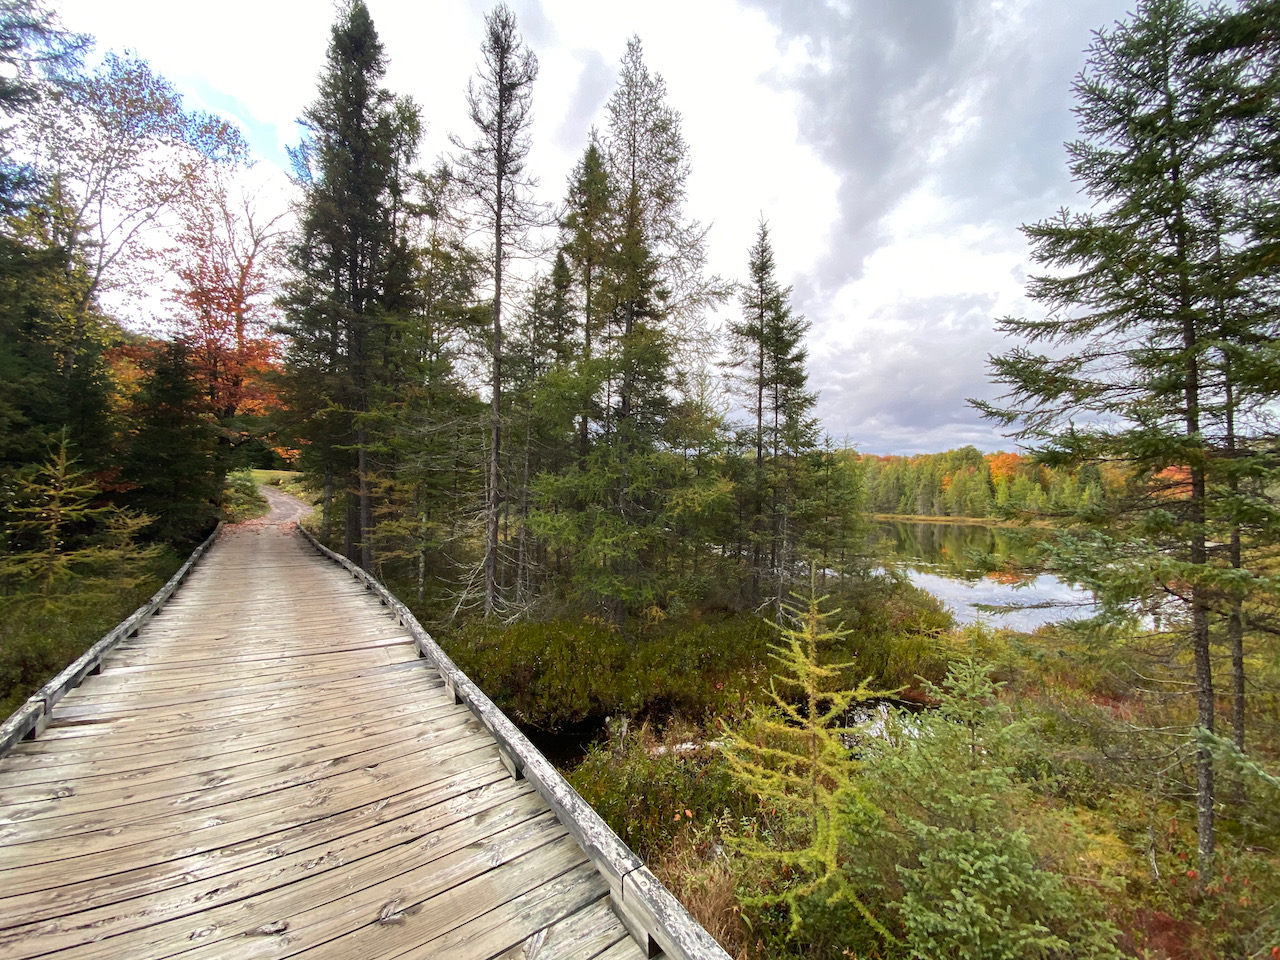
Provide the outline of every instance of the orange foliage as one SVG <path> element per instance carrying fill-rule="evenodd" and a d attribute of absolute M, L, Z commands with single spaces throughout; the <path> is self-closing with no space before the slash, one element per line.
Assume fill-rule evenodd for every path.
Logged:
<path fill-rule="evenodd" d="M 1012 482 L 1017 473 L 1024 465 L 1024 459 L 1020 454 L 1001 451 L 984 456 L 994 483 L 1002 479 Z"/>
<path fill-rule="evenodd" d="M 189 204 L 182 209 L 182 227 L 169 260 L 179 282 L 170 299 L 177 308 L 178 339 L 189 348 L 191 362 L 209 411 L 219 418 L 260 414 L 278 402 L 266 375 L 280 360 L 280 345 L 268 332 L 275 313 L 272 299 L 281 233 L 278 224 L 281 218 L 265 219 L 257 213 L 252 198 L 243 194 L 234 201 L 218 170 L 210 170 Z"/>
<path fill-rule="evenodd" d="M 1153 480 L 1156 484 L 1159 495 L 1173 499 L 1190 498 L 1192 491 L 1190 469 L 1184 465 L 1171 465 L 1154 475 Z"/>

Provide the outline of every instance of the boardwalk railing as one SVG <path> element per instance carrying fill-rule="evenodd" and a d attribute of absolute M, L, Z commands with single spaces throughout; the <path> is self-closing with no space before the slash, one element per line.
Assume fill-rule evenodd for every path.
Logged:
<path fill-rule="evenodd" d="M 326 548 L 300 525 L 298 529 L 318 552 L 342 566 L 387 606 L 414 640 L 420 656 L 434 665 L 457 702 L 465 704 L 496 740 L 504 762 L 514 777 L 527 779 L 557 815 L 609 883 L 615 910 L 637 941 L 653 957 L 660 951 L 673 960 L 728 960 L 728 955 L 583 799 L 500 709 L 456 666 L 410 612 L 383 584 L 346 558 Z"/>
<path fill-rule="evenodd" d="M 136 634 L 143 623 L 160 609 L 186 578 L 217 537 L 221 529 L 221 524 L 197 547 L 178 571 L 143 605 L 99 640 L 92 647 L 34 694 L 0 726 L 0 757 L 4 757 L 21 739 L 37 737 L 47 724 L 54 706 L 86 677 L 99 671 L 103 657 L 122 640 Z"/>

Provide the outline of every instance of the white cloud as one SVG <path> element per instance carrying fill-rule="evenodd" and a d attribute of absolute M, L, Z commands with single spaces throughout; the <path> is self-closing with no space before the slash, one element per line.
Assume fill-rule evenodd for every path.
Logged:
<path fill-rule="evenodd" d="M 629 35 L 641 35 L 648 67 L 666 78 L 670 104 L 682 113 L 691 155 L 689 214 L 713 226 L 709 239 L 709 267 L 728 278 L 742 277 L 759 216 L 769 219 L 782 282 L 796 284 L 797 307 L 813 321 L 812 376 L 830 429 L 878 450 L 938 449 L 984 436 L 985 447 L 1001 443 L 963 404 L 964 397 L 985 392 L 985 354 L 1001 348 L 992 330 L 994 316 L 1028 310 L 1020 285 L 1030 266 L 1017 224 L 1073 201 L 1059 144 L 1072 133 L 1069 85 L 1091 31 L 1122 14 L 1127 0 L 921 0 L 918 11 L 870 0 L 835 5 L 778 0 L 657 0 L 641 5 L 555 0 L 511 0 L 522 30 L 540 59 L 531 171 L 541 179 L 541 199 L 558 203 L 591 124 L 599 122 Z M 229 114 L 245 126 L 266 164 L 284 165 L 283 148 L 298 139 L 294 121 L 314 97 L 335 10 L 332 0 L 224 0 L 213 8 L 152 0 L 60 0 L 66 26 L 95 33 L 106 48 L 134 47 L 199 106 Z M 477 63 L 486 0 L 367 0 L 389 59 L 388 87 L 418 100 L 427 124 L 424 163 L 447 149 L 449 133 L 470 137 L 463 93 Z"/>

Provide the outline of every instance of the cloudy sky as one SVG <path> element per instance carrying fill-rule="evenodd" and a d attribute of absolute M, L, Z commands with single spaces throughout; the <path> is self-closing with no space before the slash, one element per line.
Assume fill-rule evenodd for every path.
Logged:
<path fill-rule="evenodd" d="M 642 3 L 574 0 L 511 0 L 526 41 L 539 57 L 532 162 L 545 201 L 556 202 L 616 81 L 617 65 L 629 35 L 641 36 L 647 65 L 667 81 L 670 104 L 681 112 L 691 155 L 690 214 L 710 226 L 711 269 L 727 278 L 742 278 L 758 219 L 769 220 L 781 276 L 794 287 L 794 305 L 812 321 L 810 379 L 820 393 L 819 412 L 828 431 L 868 452 L 929 452 L 971 443 L 989 451 L 1010 445 L 964 404 L 967 397 L 988 397 L 985 357 L 1003 348 L 992 323 L 998 315 L 1035 313 L 1021 293 L 1030 262 L 1019 226 L 1080 202 L 1066 171 L 1063 142 L 1074 135 L 1071 89 L 1093 32 L 1125 16 L 1133 0 L 648 0 Z M 219 112 L 242 125 L 264 170 L 284 187 L 285 147 L 299 140 L 295 120 L 314 95 L 335 10 L 331 0 L 221 0 L 216 4 L 175 4 L 170 0 L 52 0 L 67 27 L 97 36 L 99 49 L 134 49 L 174 83 L 191 106 Z M 462 94 L 477 62 L 485 3 L 477 0 L 367 0 L 390 59 L 387 86 L 416 99 L 428 124 L 424 159 L 444 152 L 451 131 L 469 138 Z"/>

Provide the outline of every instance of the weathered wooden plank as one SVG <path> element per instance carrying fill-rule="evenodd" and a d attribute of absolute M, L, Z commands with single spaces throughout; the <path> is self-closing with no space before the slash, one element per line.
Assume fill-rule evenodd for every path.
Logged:
<path fill-rule="evenodd" d="M 264 855 L 235 869 L 220 869 L 212 857 L 206 873 L 180 883 L 181 874 L 169 873 L 176 880 L 163 887 L 151 887 L 135 898 L 114 895 L 111 884 L 100 884 L 92 891 L 98 899 L 73 910 L 63 899 L 63 912 L 43 921 L 0 930 L 0 953 L 16 959 L 117 937 L 124 938 L 113 946 L 135 957 L 139 939 L 150 939 L 161 946 L 181 937 L 184 931 L 203 930 L 244 913 L 243 900 L 256 897 L 254 909 L 269 912 L 287 909 L 305 891 L 307 906 L 317 906 L 335 890 L 353 891 L 361 884 L 426 866 L 458 851 L 470 850 L 541 818 L 529 833 L 541 835 L 553 829 L 544 804 L 530 789 L 520 790 L 508 780 L 503 785 L 490 785 L 488 794 L 467 795 L 484 801 L 473 808 L 441 803 L 428 810 L 316 843 L 297 851 L 288 851 L 288 838 L 278 841 L 285 849 L 273 856 L 267 847 Z M 49 910 L 58 909 L 50 899 L 63 891 L 48 890 Z M 306 888 L 292 889 L 305 880 Z"/>
<path fill-rule="evenodd" d="M 134 819 L 117 826 L 74 834 L 54 834 L 30 840 L 25 844 L 0 849 L 6 868 L 56 861 L 106 852 L 125 857 L 124 848 L 183 837 L 188 845 L 199 845 L 202 831 L 227 827 L 228 842 L 236 842 L 295 824 L 305 823 L 369 804 L 388 804 L 407 791 L 398 788 L 420 783 L 428 787 L 440 780 L 501 766 L 490 744 L 476 742 L 475 749 L 425 763 L 419 754 L 382 764 L 375 772 L 363 767 L 320 781 L 309 781 L 269 794 L 255 797 L 252 804 L 234 801 L 201 809 L 182 821 L 177 832 L 173 816 L 163 815 Z M 124 870 L 139 866 L 123 859 L 119 868 Z"/>
<path fill-rule="evenodd" d="M 344 775 L 343 789 L 351 789 L 353 785 L 374 784 L 387 780 L 393 775 L 387 767 L 395 761 L 411 769 L 465 753 L 480 751 L 496 756 L 496 748 L 484 737 L 468 736 L 433 744 L 400 743 L 377 750 L 349 754 L 329 762 L 230 786 L 214 787 L 171 796 L 146 804 L 128 804 L 56 816 L 24 817 L 22 809 L 0 812 L 0 846 L 10 846 L 79 833 L 136 829 L 139 824 L 155 820 L 169 820 L 168 829 L 174 829 L 171 818 L 179 814 L 221 815 L 219 808 L 239 805 L 250 800 L 258 804 L 265 802 L 262 798 L 291 787 L 302 787 L 323 796 L 339 786 L 325 782 Z"/>
<path fill-rule="evenodd" d="M 291 956 L 373 923 L 389 939 L 427 914 L 433 927 L 447 929 L 485 911 L 492 900 L 502 894 L 486 887 L 499 873 L 520 892 L 584 860 L 551 814 L 545 814 L 434 858 L 429 837 L 367 858 L 344 870 L 332 870 L 262 894 L 247 897 L 185 917 L 148 926 L 114 943 L 106 941 L 67 948 L 63 956 L 77 960 L 112 960 L 123 955 L 133 960 L 157 960 L 188 949 L 188 958 L 215 957 L 224 960 Z M 253 931 L 266 928 L 278 932 L 254 936 Z"/>
<path fill-rule="evenodd" d="M 581 866 L 566 872 L 535 888 L 528 890 L 456 929 L 397 954 L 377 952 L 377 944 L 369 944 L 371 957 L 386 958 L 393 956 L 407 960 L 454 960 L 485 960 L 530 939 L 560 916 L 578 911 L 606 896 L 607 884 L 588 860 Z M 355 960 L 359 954 L 345 951 L 337 955 Z"/>
<path fill-rule="evenodd" d="M 164 805 L 175 798 L 197 797 L 215 789 L 236 789 L 253 793 L 274 789 L 276 785 L 311 777 L 314 771 L 338 762 L 376 763 L 380 759 L 416 753 L 453 741 L 474 737 L 478 731 L 474 719 L 464 715 L 447 719 L 436 729 L 401 728 L 366 740 L 321 745 L 292 756 L 274 757 L 194 775 L 181 775 L 157 781 L 122 782 L 107 790 L 82 793 L 74 782 L 0 790 L 0 805 L 20 807 L 8 816 L 8 823 L 21 823 L 149 804 Z"/>
<path fill-rule="evenodd" d="M 645 960 L 649 956 L 632 938 L 628 938 L 607 949 L 597 956 L 594 960 Z M 662 960 L 663 955 L 658 953 L 657 958 L 649 958 L 649 960 Z"/>
<path fill-rule="evenodd" d="M 40 798 L 50 792 L 62 795 L 70 789 L 80 798 L 103 792 L 117 793 L 144 784 L 199 784 L 224 771 L 237 770 L 237 774 L 252 775 L 259 763 L 287 757 L 293 764 L 304 763 L 318 750 L 355 742 L 366 748 L 384 739 L 399 740 L 457 726 L 470 718 L 468 712 L 456 705 L 443 705 L 432 712 L 403 716 L 381 716 L 356 726 L 314 727 L 308 735 L 299 735 L 297 730 L 279 731 L 294 736 L 268 743 L 219 750 L 208 744 L 191 751 L 166 751 L 132 762 L 123 758 L 107 764 L 88 760 L 67 771 L 0 771 L 0 802 L 24 802 L 26 798 Z"/>
<path fill-rule="evenodd" d="M 135 705 L 129 697 L 119 697 L 104 701 L 94 701 L 87 697 L 59 705 L 51 722 L 56 723 L 133 713 Z M 431 681 L 419 671 L 404 669 L 399 664 L 374 668 L 357 676 L 344 677 L 330 681 L 327 685 L 329 691 L 370 689 L 368 678 L 372 675 L 385 674 L 387 683 L 419 687 L 426 687 Z M 251 709 L 266 702 L 281 703 L 307 697 L 309 691 L 281 684 L 275 696 L 268 696 L 272 691 L 245 691 L 237 689 L 229 691 L 226 696 L 215 698 L 225 703 L 228 709 L 234 709 L 238 704 Z M 197 708 L 177 694 L 171 697 L 141 698 L 144 702 L 136 704 L 142 715 L 152 721 L 166 713 L 179 716 L 190 714 Z"/>
<path fill-rule="evenodd" d="M 236 944 L 241 948 L 227 954 L 194 952 L 193 957 L 227 956 L 228 960 L 281 960 L 307 951 L 336 960 L 379 960 L 423 954 L 461 959 L 491 956 L 502 949 L 475 951 L 466 944 L 496 927 L 511 926 L 522 912 L 569 889 L 579 891 L 583 902 L 599 896 L 604 885 L 578 847 L 562 832 L 559 840 L 476 872 L 463 861 L 440 876 L 422 879 L 406 877 L 362 893 L 362 901 L 343 901 L 341 913 L 328 912 L 311 924 L 308 913 L 290 919 L 290 934 L 297 934 L 298 940 Z M 508 905 L 521 901 L 515 910 Z"/>
<path fill-rule="evenodd" d="M 258 675 L 265 676 L 280 673 L 300 675 L 367 660 L 367 651 L 383 645 L 379 640 L 366 645 L 343 644 L 316 650 L 304 650 L 283 654 L 266 648 L 258 654 L 219 657 L 213 663 L 220 673 Z M 136 677 L 139 682 L 150 683 L 182 682 L 189 680 L 206 681 L 212 665 L 204 661 L 189 662 L 161 659 L 153 664 L 142 666 L 126 666 L 113 657 L 111 663 L 98 674 L 103 679 L 122 677 Z M 407 653 L 418 656 L 412 642 L 403 645 L 395 644 L 389 654 L 398 656 Z"/>
<path fill-rule="evenodd" d="M 371 705 L 355 714 L 337 714 L 329 720 L 308 716 L 308 721 L 295 724 L 260 724 L 247 717 L 232 733 L 224 733 L 214 739 L 204 735 L 193 736 L 148 750 L 135 748 L 147 746 L 146 740 L 132 749 L 107 752 L 105 744 L 92 744 L 89 749 L 77 749 L 65 744 L 63 751 L 37 754 L 11 754 L 0 773 L 0 787 L 53 781 L 73 776 L 86 780 L 109 775 L 139 772 L 153 766 L 172 763 L 172 754 L 181 753 L 186 763 L 325 736 L 350 739 L 389 723 L 403 723 L 418 719 L 430 719 L 459 712 L 466 708 L 444 700 L 431 704 L 419 704 L 411 697 L 391 706 Z"/>
<path fill-rule="evenodd" d="M 184 682 L 155 673 L 127 676 L 106 676 L 89 687 L 83 687 L 68 696 L 68 703 L 123 701 L 133 701 L 143 705 L 169 697 L 172 692 L 196 697 L 205 690 L 214 691 L 223 688 L 235 688 L 246 684 L 269 691 L 273 684 L 285 688 L 291 686 L 306 686 L 307 677 L 328 677 L 335 681 L 345 678 L 363 677 L 376 672 L 395 673 L 402 670 L 412 674 L 421 674 L 420 668 L 415 670 L 405 658 L 389 663 L 376 654 L 365 656 L 353 662 L 339 663 L 314 662 L 297 671 L 267 670 L 260 674 L 218 661 L 210 661 L 204 668 L 204 680 L 193 678 Z M 405 646 L 403 640 L 397 637 L 393 646 L 399 648 Z"/>
<path fill-rule="evenodd" d="M 368 611 L 360 613 L 364 621 L 354 621 L 349 610 L 346 615 L 331 622 L 315 622 L 288 620 L 268 623 L 242 617 L 215 635 L 202 635 L 184 621 L 176 621 L 172 627 L 148 631 L 147 644 L 124 649 L 112 661 L 123 666 L 162 666 L 200 665 L 210 660 L 247 661 L 262 658 L 262 654 L 246 644 L 265 644 L 268 651 L 277 643 L 287 643 L 297 658 L 347 649 L 358 650 L 403 637 L 403 632 L 393 619 Z"/>
<path fill-rule="evenodd" d="M 163 721 L 156 721 L 143 714 L 113 717 L 92 722 L 56 724 L 47 728 L 38 740 L 24 742 L 14 749 L 25 755 L 64 749 L 63 743 L 69 740 L 81 741 L 76 748 L 84 748 L 86 740 L 101 740 L 106 748 L 113 746 L 149 746 L 165 740 L 176 740 L 203 735 L 213 738 L 255 722 L 263 726 L 286 724 L 304 717 L 342 715 L 370 705 L 371 690 L 358 687 L 334 691 L 317 690 L 311 700 L 280 703 L 275 701 L 238 711 L 228 711 L 222 703 L 217 714 L 166 715 Z M 393 704 L 420 697 L 423 703 L 456 702 L 452 696 L 443 697 L 443 685 L 437 678 L 429 677 L 425 688 L 412 685 L 390 687 L 380 684 L 376 691 L 378 699 Z"/>
<path fill-rule="evenodd" d="M 628 934 L 612 910 L 606 895 L 583 908 L 564 915 L 560 905 L 556 904 L 558 914 L 550 925 L 537 930 L 515 946 L 501 953 L 497 960 L 590 960 L 615 944 L 627 938 Z"/>

